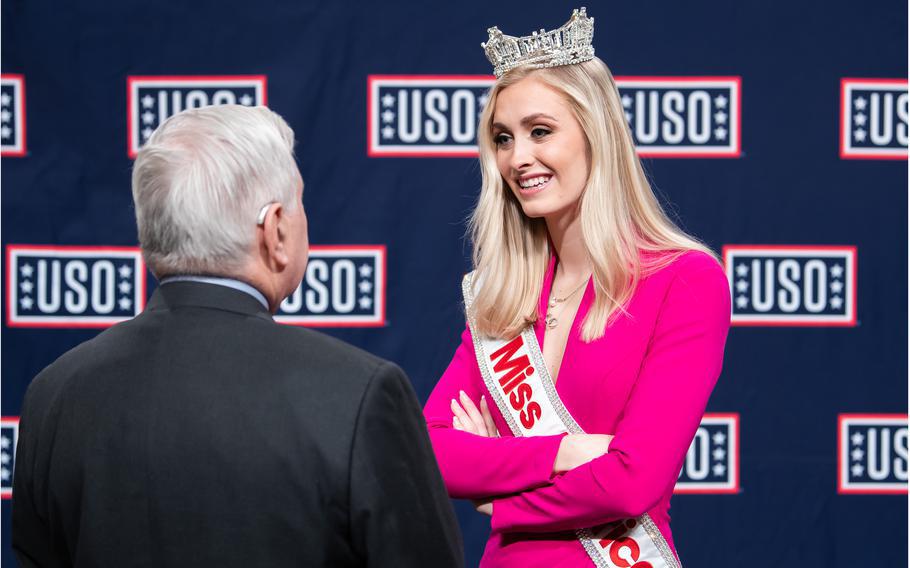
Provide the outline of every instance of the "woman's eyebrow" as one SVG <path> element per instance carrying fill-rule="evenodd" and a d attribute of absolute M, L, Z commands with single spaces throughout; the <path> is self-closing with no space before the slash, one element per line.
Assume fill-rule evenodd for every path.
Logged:
<path fill-rule="evenodd" d="M 537 120 L 542 118 L 550 120 L 554 122 L 559 122 L 556 118 L 550 115 L 543 113 L 535 113 L 525 117 L 521 119 L 521 123 L 523 126 L 527 126 L 531 123 Z"/>
<path fill-rule="evenodd" d="M 526 127 L 532 123 L 540 119 L 546 119 L 558 123 L 558 119 L 550 115 L 543 113 L 534 113 L 521 119 L 520 124 Z M 491 125 L 493 129 L 508 130 L 507 126 L 499 122 L 495 122 Z"/>

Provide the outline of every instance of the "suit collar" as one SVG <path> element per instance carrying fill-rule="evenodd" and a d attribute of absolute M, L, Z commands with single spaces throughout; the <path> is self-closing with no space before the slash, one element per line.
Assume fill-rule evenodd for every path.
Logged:
<path fill-rule="evenodd" d="M 160 285 L 153 294 L 146 310 L 169 310 L 182 307 L 195 307 L 213 309 L 232 312 L 272 320 L 272 315 L 258 300 L 245 292 L 217 284 L 189 281 L 177 281 Z"/>

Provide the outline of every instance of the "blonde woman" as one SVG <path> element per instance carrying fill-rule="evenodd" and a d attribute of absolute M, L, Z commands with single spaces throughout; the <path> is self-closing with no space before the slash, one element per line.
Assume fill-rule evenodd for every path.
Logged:
<path fill-rule="evenodd" d="M 438 462 L 451 497 L 475 500 L 480 511 L 491 515 L 491 534 L 481 564 L 485 566 L 607 566 L 645 568 L 679 565 L 669 526 L 669 504 L 676 478 L 720 371 L 730 316 L 730 300 L 727 279 L 713 252 L 675 226 L 662 211 L 640 166 L 611 73 L 592 51 L 593 21 L 582 8 L 560 29 L 521 38 L 506 36 L 493 27 L 484 47 L 498 77 L 482 117 L 478 135 L 483 186 L 471 223 L 474 270 L 464 281 L 468 325 L 452 361 L 428 400 L 425 412 Z"/>

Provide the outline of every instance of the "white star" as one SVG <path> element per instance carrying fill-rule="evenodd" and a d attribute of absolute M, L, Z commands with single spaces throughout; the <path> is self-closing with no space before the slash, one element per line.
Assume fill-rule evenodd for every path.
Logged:
<path fill-rule="evenodd" d="M 382 113 L 382 119 L 384 123 L 390 123 L 394 120 L 395 116 L 394 112 L 390 110 L 387 110 Z"/>
<path fill-rule="evenodd" d="M 633 100 L 631 96 L 627 94 L 624 94 L 621 99 L 623 108 L 630 108 L 632 104 Z"/>
<path fill-rule="evenodd" d="M 369 293 L 372 289 L 372 283 L 367 280 L 366 280 L 359 282 L 359 291 L 364 294 Z"/>
<path fill-rule="evenodd" d="M 861 142 L 865 141 L 866 136 L 866 132 L 865 130 L 860 128 L 853 131 L 854 137 L 857 142 Z"/>
<path fill-rule="evenodd" d="M 746 280 L 738 280 L 736 284 L 736 288 L 737 292 L 746 292 L 748 288 L 749 284 Z"/>
<path fill-rule="evenodd" d="M 11 442 L 9 438 L 5 436 L 3 436 L 0 440 L 0 448 L 1 446 L 3 450 L 6 450 L 10 448 Z"/>
<path fill-rule="evenodd" d="M 744 263 L 741 263 L 736 266 L 736 272 L 738 277 L 744 277 L 748 274 L 749 270 L 749 269 L 748 265 Z"/>
<path fill-rule="evenodd" d="M 369 278 L 372 274 L 373 268 L 368 264 L 362 264 L 359 268 L 359 274 L 361 278 Z"/>
<path fill-rule="evenodd" d="M 724 459 L 726 455 L 726 451 L 722 448 L 718 447 L 719 448 L 715 448 L 712 452 L 712 456 L 714 460 L 719 461 Z"/>
<path fill-rule="evenodd" d="M 481 108 L 485 107 L 487 103 L 489 98 L 488 94 L 485 93 L 478 97 L 478 104 Z"/>
<path fill-rule="evenodd" d="M 382 132 L 383 138 L 388 139 L 393 138 L 395 130 L 391 126 L 387 126 L 382 129 Z"/>
<path fill-rule="evenodd" d="M 838 296 L 833 296 L 829 301 L 830 306 L 835 309 L 839 310 L 843 305 L 843 299 Z"/>
<path fill-rule="evenodd" d="M 146 111 L 146 112 L 142 114 L 142 120 L 143 124 L 151 124 L 153 123 L 155 118 L 153 113 Z"/>
<path fill-rule="evenodd" d="M 4 109 L 4 110 L 0 111 L 0 121 L 4 122 L 8 122 L 10 121 L 12 116 L 10 112 L 8 110 Z"/>
<path fill-rule="evenodd" d="M 719 463 L 712 466 L 712 471 L 713 475 L 719 477 L 724 475 L 726 471 L 726 466 L 720 463 Z"/>
<path fill-rule="evenodd" d="M 629 112 L 626 112 L 624 113 L 627 120 L 630 124 L 633 118 L 633 114 Z"/>
<path fill-rule="evenodd" d="M 857 110 L 863 110 L 866 108 L 867 104 L 867 100 L 861 97 L 856 97 L 858 98 L 854 99 L 854 104 Z"/>
<path fill-rule="evenodd" d="M 118 270 L 119 276 L 122 278 L 128 278 L 132 273 L 132 268 L 127 264 L 123 264 L 125 265 L 120 266 Z"/>
<path fill-rule="evenodd" d="M 727 132 L 726 128 L 723 127 L 719 127 L 714 130 L 715 137 L 718 139 L 722 140 L 726 138 Z"/>
<path fill-rule="evenodd" d="M 7 93 L 3 93 L 0 97 L 0 105 L 5 106 L 9 106 L 11 102 L 11 98 Z"/>
<path fill-rule="evenodd" d="M 5 126 L 3 126 L 0 130 L 0 137 L 5 138 L 10 138 L 12 133 L 12 131 L 9 127 Z"/>
<path fill-rule="evenodd" d="M 842 282 L 836 280 L 831 282 L 830 287 L 832 292 L 838 294 L 841 292 L 844 286 Z"/>
<path fill-rule="evenodd" d="M 26 294 L 32 293 L 31 292 L 33 288 L 33 284 L 29 280 L 25 280 L 20 283 L 20 287 L 22 291 Z"/>
<path fill-rule="evenodd" d="M 719 445 L 723 444 L 726 440 L 726 436 L 723 432 L 719 431 L 712 436 L 712 440 L 714 444 Z"/>
<path fill-rule="evenodd" d="M 123 297 L 118 300 L 119 308 L 122 310 L 129 310 L 132 304 L 131 300 L 127 297 Z"/>
<path fill-rule="evenodd" d="M 851 475 L 854 477 L 858 477 L 862 476 L 864 469 L 863 471 L 863 466 L 859 464 L 854 464 L 851 468 Z"/>
<path fill-rule="evenodd" d="M 718 95 L 718 96 L 714 98 L 714 102 L 717 107 L 720 108 L 726 108 L 728 100 L 724 95 Z"/>
<path fill-rule="evenodd" d="M 856 461 L 861 461 L 864 456 L 864 452 L 861 448 L 856 448 L 851 451 L 851 460 Z"/>
<path fill-rule="evenodd" d="M 0 477 L 2 477 L 2 480 L 5 481 L 9 480 L 10 476 L 10 471 L 6 468 L 2 468 L 2 471 L 0 471 Z"/>
<path fill-rule="evenodd" d="M 746 308 L 749 304 L 748 299 L 746 296 L 742 295 L 738 296 L 736 300 L 737 308 L 742 309 Z"/>
<path fill-rule="evenodd" d="M 362 309 L 368 309 L 372 306 L 372 301 L 369 297 L 365 296 L 359 299 L 359 307 Z"/>
<path fill-rule="evenodd" d="M 121 293 L 123 294 L 127 294 L 129 293 L 131 289 L 131 285 L 128 281 L 124 280 L 119 283 L 118 287 Z"/>
<path fill-rule="evenodd" d="M 837 264 L 830 267 L 830 272 L 833 278 L 838 279 L 842 277 L 844 270 L 842 266 Z"/>
<path fill-rule="evenodd" d="M 152 135 L 153 131 L 151 128 L 146 127 L 146 128 L 142 130 L 142 134 L 143 138 L 147 140 Z"/>
<path fill-rule="evenodd" d="M 862 444 L 864 440 L 864 435 L 859 432 L 855 432 L 855 433 L 851 435 L 850 440 L 852 445 L 860 445 Z"/>
<path fill-rule="evenodd" d="M 382 97 L 382 103 L 383 107 L 392 107 L 394 103 L 395 99 L 394 98 L 391 94 L 388 93 Z"/>
<path fill-rule="evenodd" d="M 29 264 L 24 264 L 24 265 L 20 267 L 20 271 L 23 277 L 28 278 L 32 276 L 34 268 Z"/>
<path fill-rule="evenodd" d="M 30 310 L 33 306 L 34 302 L 33 301 L 30 297 L 24 297 L 20 299 L 20 304 L 22 308 L 26 310 Z"/>
<path fill-rule="evenodd" d="M 144 108 L 151 108 L 154 104 L 154 98 L 150 95 L 146 94 L 141 100 L 142 106 Z"/>
<path fill-rule="evenodd" d="M 724 111 L 720 111 L 716 113 L 715 113 L 714 117 L 716 122 L 722 124 L 726 123 L 727 119 L 727 115 Z"/>
<path fill-rule="evenodd" d="M 854 116 L 854 122 L 858 125 L 864 125 L 866 122 L 866 117 L 864 114 L 860 113 Z"/>
<path fill-rule="evenodd" d="M 8 465 L 10 461 L 10 457 L 8 453 L 4 452 L 0 457 L 0 462 L 4 465 Z"/>
<path fill-rule="evenodd" d="M 248 94 L 244 94 L 244 95 L 240 97 L 240 103 L 245 106 L 251 106 L 253 103 L 253 97 Z"/>

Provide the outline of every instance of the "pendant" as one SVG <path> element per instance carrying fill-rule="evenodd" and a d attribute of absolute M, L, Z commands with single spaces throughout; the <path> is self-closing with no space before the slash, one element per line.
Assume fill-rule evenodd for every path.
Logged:
<path fill-rule="evenodd" d="M 556 317 L 548 313 L 546 316 L 546 320 L 545 320 L 547 328 L 549 329 L 553 329 L 558 325 L 558 321 Z"/>
<path fill-rule="evenodd" d="M 552 308 L 556 307 L 557 303 L 557 300 L 554 298 L 549 301 L 549 307 Z"/>

